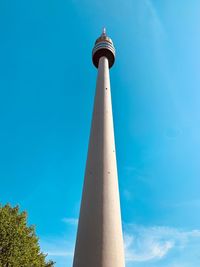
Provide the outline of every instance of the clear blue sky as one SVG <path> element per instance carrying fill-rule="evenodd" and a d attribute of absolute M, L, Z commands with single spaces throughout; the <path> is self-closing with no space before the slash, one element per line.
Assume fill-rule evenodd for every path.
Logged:
<path fill-rule="evenodd" d="M 67 267 L 71 265 L 85 166 L 96 79 L 96 70 L 91 63 L 91 52 L 95 40 L 99 35 L 103 26 L 107 26 L 107 32 L 113 39 L 117 52 L 116 64 L 111 71 L 111 78 L 116 144 L 127 267 L 200 267 L 200 101 L 200 0 L 185 1 L 181 0 L 104 0 L 100 1 L 94 0 L 30 0 L 6 1 L 0 0 L 0 201 L 4 203 L 19 204 L 22 210 L 28 210 L 30 224 L 35 224 L 43 250 L 49 253 L 49 257 L 57 261 L 56 267 Z"/>

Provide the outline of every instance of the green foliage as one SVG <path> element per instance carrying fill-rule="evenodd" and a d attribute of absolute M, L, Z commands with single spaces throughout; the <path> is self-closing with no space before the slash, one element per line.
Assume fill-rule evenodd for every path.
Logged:
<path fill-rule="evenodd" d="M 26 212 L 20 212 L 18 206 L 13 208 L 8 204 L 4 206 L 0 206 L 0 267 L 54 267 L 54 262 L 50 261 L 46 263 L 45 260 L 46 255 L 41 252 L 39 246 L 38 239 L 35 234 L 35 230 L 33 226 L 27 227 L 27 216 Z"/>

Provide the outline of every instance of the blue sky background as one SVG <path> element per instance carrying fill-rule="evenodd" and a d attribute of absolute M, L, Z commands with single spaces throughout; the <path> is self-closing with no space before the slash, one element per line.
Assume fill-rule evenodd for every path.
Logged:
<path fill-rule="evenodd" d="M 127 267 L 195 267 L 200 265 L 200 82 L 200 2 L 196 0 L 187 1 L 179 0 L 106 0 L 99 1 L 95 0 L 30 0 L 6 1 L 0 0 L 0 203 L 19 204 L 22 210 L 28 210 L 30 224 L 35 224 L 44 251 L 49 253 L 49 257 L 57 261 L 56 267 L 71 267 L 86 158 L 97 72 L 91 62 L 91 53 L 94 42 L 101 32 L 102 27 L 106 25 L 108 34 L 112 37 L 117 51 L 116 63 L 111 72 L 112 95 L 123 226 Z"/>

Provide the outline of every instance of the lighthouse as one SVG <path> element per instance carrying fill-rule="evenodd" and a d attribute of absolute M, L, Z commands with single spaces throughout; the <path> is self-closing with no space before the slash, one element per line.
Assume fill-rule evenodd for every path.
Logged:
<path fill-rule="evenodd" d="M 92 120 L 84 181 L 81 204 L 78 227 L 73 263 L 73 267 L 125 267 L 122 228 L 121 218 L 117 168 L 113 121 L 111 96 L 110 79 L 109 71 L 115 61 L 115 49 L 112 40 L 107 36 L 105 28 L 100 36 L 96 41 L 92 53 L 93 64 L 98 70 Z"/>

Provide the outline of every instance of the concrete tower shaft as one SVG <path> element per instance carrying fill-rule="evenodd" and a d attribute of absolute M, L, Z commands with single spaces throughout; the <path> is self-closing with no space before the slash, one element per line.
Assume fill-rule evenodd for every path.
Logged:
<path fill-rule="evenodd" d="M 88 153 L 84 182 L 79 220 L 73 267 L 124 267 L 124 255 L 122 231 L 120 208 L 116 159 L 112 111 L 109 70 L 109 60 L 105 55 L 99 58 L 98 67 L 98 73 L 94 106 Z"/>

